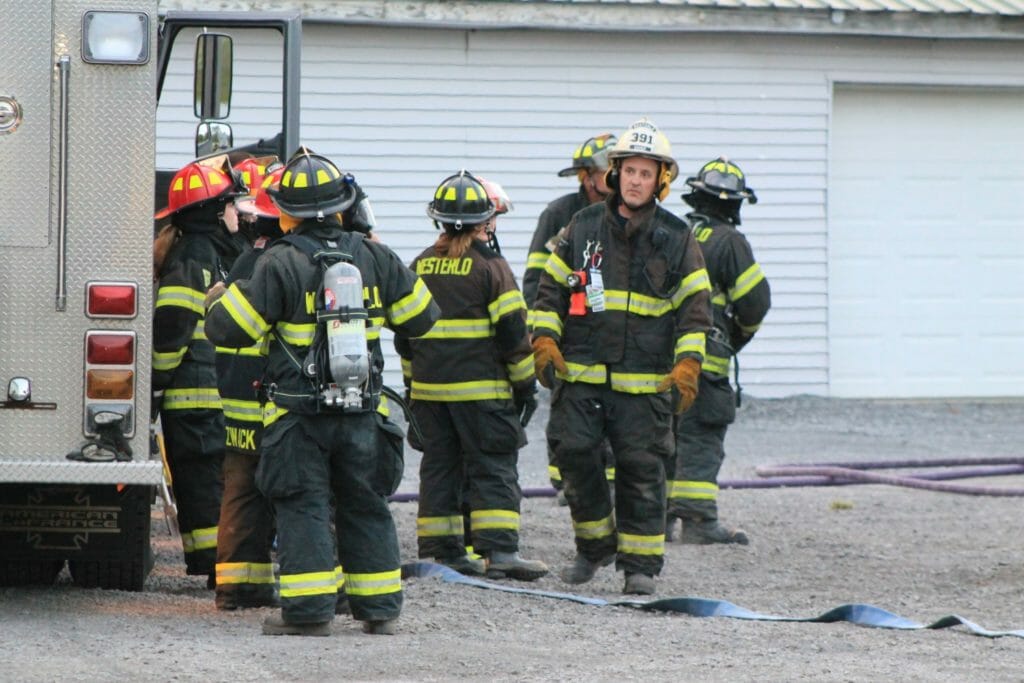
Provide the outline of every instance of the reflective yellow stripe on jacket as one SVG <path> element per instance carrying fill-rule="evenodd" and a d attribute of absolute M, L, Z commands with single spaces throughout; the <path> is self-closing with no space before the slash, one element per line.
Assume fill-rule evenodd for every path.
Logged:
<path fill-rule="evenodd" d="M 448 402 L 453 401 L 493 400 L 508 399 L 512 398 L 511 384 L 506 380 L 483 380 L 449 383 L 429 383 L 413 380 L 411 387 L 411 399 Z"/>

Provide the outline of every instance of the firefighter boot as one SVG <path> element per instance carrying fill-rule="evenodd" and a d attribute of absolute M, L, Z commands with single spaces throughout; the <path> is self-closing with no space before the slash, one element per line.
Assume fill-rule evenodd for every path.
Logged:
<path fill-rule="evenodd" d="M 445 558 L 434 558 L 436 562 L 447 566 L 462 574 L 470 576 L 484 576 L 486 572 L 486 561 L 482 558 L 473 558 L 468 555 L 464 555 L 459 557 Z"/>
<path fill-rule="evenodd" d="M 372 620 L 364 621 L 362 625 L 362 629 L 364 633 L 374 635 L 395 635 L 397 631 L 397 619 L 387 619 L 383 620 Z"/>
<path fill-rule="evenodd" d="M 517 552 L 492 551 L 487 566 L 487 578 L 503 578 L 507 577 L 524 581 L 531 581 L 541 578 L 549 573 L 549 569 L 543 561 L 522 559 Z"/>
<path fill-rule="evenodd" d="M 343 590 L 338 592 L 335 607 L 335 615 L 346 615 L 351 614 L 351 610 L 348 597 L 346 592 Z"/>
<path fill-rule="evenodd" d="M 665 542 L 672 542 L 676 540 L 676 531 L 681 519 L 670 514 L 666 516 L 665 533 Z"/>
<path fill-rule="evenodd" d="M 329 636 L 331 632 L 330 622 L 321 622 L 297 624 L 285 621 L 280 614 L 273 614 L 266 617 L 263 622 L 262 629 L 263 635 L 288 635 L 311 636 Z"/>
<path fill-rule="evenodd" d="M 646 574 L 638 573 L 631 573 L 627 572 L 625 575 L 625 581 L 623 593 L 633 595 L 653 595 L 655 592 L 655 581 L 654 577 Z"/>
<path fill-rule="evenodd" d="M 615 555 L 609 555 L 596 561 L 592 561 L 581 554 L 577 553 L 572 563 L 563 568 L 560 572 L 560 578 L 565 582 L 571 584 L 581 584 L 592 580 L 598 568 L 610 565 L 615 559 Z"/>
<path fill-rule="evenodd" d="M 680 537 L 680 543 L 687 544 L 705 545 L 718 543 L 748 545 L 750 540 L 744 531 L 719 524 L 717 520 L 701 519 L 688 519 L 683 519 L 682 530 Z"/>

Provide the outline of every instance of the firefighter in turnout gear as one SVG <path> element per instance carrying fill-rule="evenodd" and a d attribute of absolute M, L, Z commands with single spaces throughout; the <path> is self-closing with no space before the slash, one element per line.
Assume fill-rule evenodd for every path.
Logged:
<path fill-rule="evenodd" d="M 729 380 L 730 362 L 755 334 L 770 307 L 770 288 L 746 238 L 738 229 L 742 200 L 757 203 L 756 194 L 746 185 L 745 176 L 738 166 L 723 157 L 706 163 L 696 176 L 686 179 L 691 191 L 682 198 L 695 210 L 687 215 L 705 260 L 712 288 L 713 327 L 709 332 L 697 399 L 693 407 L 677 419 L 674 475 L 669 483 L 668 530 L 674 530 L 676 519 L 682 519 L 681 542 L 698 544 L 725 543 L 748 544 L 745 532 L 719 524 L 717 511 L 718 474 L 725 456 L 724 441 L 728 425 L 734 421 L 738 401 Z"/>
<path fill-rule="evenodd" d="M 215 601 L 217 608 L 227 610 L 277 605 L 276 585 L 271 556 L 274 522 L 270 502 L 256 489 L 255 478 L 262 432 L 262 404 L 258 389 L 266 363 L 266 337 L 246 348 L 216 347 L 216 370 L 226 427 L 224 466 L 224 487 L 218 528 Z M 250 190 L 249 196 L 236 200 L 241 233 L 253 238 L 252 247 L 237 259 L 227 279 L 214 285 L 208 294 L 207 304 L 222 294 L 226 284 L 251 277 L 256 261 L 272 240 L 282 235 L 278 222 L 279 213 L 266 190 L 279 181 L 284 167 L 274 159 L 244 160 L 235 167 Z"/>
<path fill-rule="evenodd" d="M 382 385 L 381 327 L 413 337 L 427 333 L 441 313 L 423 282 L 388 248 L 342 228 L 341 214 L 357 200 L 352 180 L 327 159 L 302 148 L 285 166 L 278 189 L 268 190 L 281 211 L 280 226 L 286 234 L 258 259 L 252 278 L 232 283 L 209 308 L 207 334 L 219 345 L 246 349 L 271 332 L 265 381 L 264 432 L 255 482 L 273 504 L 278 531 L 281 612 L 264 619 L 263 634 L 328 635 L 337 603 L 336 556 L 344 568 L 344 580 L 352 615 L 369 634 L 393 634 L 402 603 L 399 546 L 387 498 L 397 487 L 402 471 L 402 433 L 377 413 Z M 331 531 L 332 498 L 336 536 Z M 381 439 L 392 447 L 382 452 Z"/>
<path fill-rule="evenodd" d="M 419 557 L 431 557 L 464 573 L 533 580 L 549 573 L 546 564 L 518 556 L 521 494 L 517 469 L 518 451 L 526 442 L 523 426 L 535 406 L 534 360 L 527 333 L 525 303 L 507 261 L 500 255 L 494 230 L 497 207 L 483 181 L 464 170 L 441 181 L 426 212 L 443 234 L 413 261 L 412 268 L 423 278 L 443 313 L 431 331 L 416 340 L 400 334 L 394 339 L 409 383 L 413 414 L 423 434 L 417 531 Z M 464 486 L 467 490 L 472 546 L 479 559 L 466 553 L 462 498 Z M 494 186 L 494 194 L 500 201 L 505 192 Z"/>
<path fill-rule="evenodd" d="M 533 343 L 538 380 L 554 387 L 548 432 L 563 476 L 575 533 L 576 559 L 560 573 L 563 580 L 573 584 L 588 582 L 600 567 L 616 562 L 616 568 L 625 572 L 624 594 L 652 594 L 664 560 L 664 542 L 666 467 L 673 453 L 672 412 L 685 410 L 693 402 L 709 324 L 709 283 L 701 253 L 686 223 L 657 204 L 666 197 L 678 170 L 667 138 L 648 119 L 641 119 L 628 128 L 612 149 L 608 183 L 612 191 L 605 202 L 577 212 L 547 263 L 538 290 Z M 616 472 L 614 504 L 606 484 L 598 444 L 607 437 L 615 454 Z"/>
<path fill-rule="evenodd" d="M 178 514 L 187 575 L 207 575 L 209 589 L 214 587 L 218 522 L 223 488 L 222 473 L 225 428 L 221 401 L 217 388 L 213 346 L 204 334 L 204 301 L 208 287 L 224 277 L 246 245 L 244 238 L 238 234 L 237 215 L 232 200 L 244 192 L 225 157 L 190 163 L 173 176 L 168 193 L 168 206 L 155 215 L 158 220 L 169 216 L 178 235 L 159 271 L 153 323 L 152 387 L 154 412 L 159 409 Z"/>
<path fill-rule="evenodd" d="M 609 166 L 608 153 L 617 141 L 612 133 L 603 133 L 587 139 L 573 152 L 571 165 L 557 173 L 561 177 L 577 176 L 580 185 L 577 191 L 563 196 L 549 203 L 540 216 L 530 246 L 526 270 L 523 279 L 523 293 L 529 310 L 528 319 L 531 327 L 539 280 L 551 252 L 558 241 L 560 232 L 566 227 L 574 214 L 581 209 L 604 200 L 610 191 L 604 179 Z M 549 477 L 552 485 L 558 492 L 559 503 L 565 505 L 561 474 L 554 460 L 554 450 L 549 442 L 548 447 Z M 601 446 L 605 454 L 606 475 L 610 485 L 614 480 L 614 467 L 609 445 L 605 441 Z"/>

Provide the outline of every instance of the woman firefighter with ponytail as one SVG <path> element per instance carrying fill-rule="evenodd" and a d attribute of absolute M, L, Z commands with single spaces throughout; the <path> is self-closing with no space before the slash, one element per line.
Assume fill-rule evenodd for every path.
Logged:
<path fill-rule="evenodd" d="M 509 208 L 508 199 L 501 188 L 464 170 L 441 181 L 426 212 L 443 233 L 413 261 L 412 267 L 425 281 L 443 314 L 432 330 L 418 339 L 396 334 L 395 341 L 412 401 L 412 411 L 423 434 L 417 536 L 419 556 L 431 557 L 464 573 L 533 581 L 549 572 L 544 563 L 519 557 L 520 499 L 517 466 L 518 449 L 526 443 L 523 425 L 535 405 L 534 363 L 527 335 L 525 303 L 508 264 L 500 254 L 495 233 L 495 215 Z M 463 502 L 468 503 L 470 522 L 469 535 L 478 558 L 466 552 Z"/>

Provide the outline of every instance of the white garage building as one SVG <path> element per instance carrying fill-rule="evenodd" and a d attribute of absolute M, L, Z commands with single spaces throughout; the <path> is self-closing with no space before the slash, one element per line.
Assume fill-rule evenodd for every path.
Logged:
<path fill-rule="evenodd" d="M 646 114 L 669 136 L 684 176 L 694 174 L 703 162 L 725 153 L 742 167 L 761 202 L 745 208 L 743 226 L 772 285 L 774 305 L 759 335 L 741 356 L 743 387 L 755 397 L 776 397 L 802 393 L 846 397 L 1023 396 L 1024 392 L 1024 240 L 1018 232 L 1024 186 L 1024 5 L 1020 0 L 741 0 L 429 2 L 307 0 L 299 2 L 218 2 L 216 9 L 285 9 L 303 7 L 302 141 L 354 173 L 372 198 L 382 237 L 408 261 L 436 236 L 423 211 L 438 181 L 462 166 L 504 184 L 516 207 L 499 225 L 503 251 L 520 275 L 537 217 L 548 201 L 575 189 L 574 179 L 557 178 L 576 145 L 599 131 L 619 132 Z M 236 46 L 235 101 L 276 97 L 280 76 L 270 35 L 260 50 Z M 174 138 L 191 137 L 195 124 L 189 107 L 161 107 L 159 164 L 167 166 L 188 162 L 169 153 Z M 256 121 L 232 120 L 238 139 L 264 134 Z M 188 92 L 187 64 L 168 79 L 166 88 Z M 685 214 L 681 177 L 665 206 Z M 162 9 L 211 9 L 210 4 L 167 0 Z"/>

